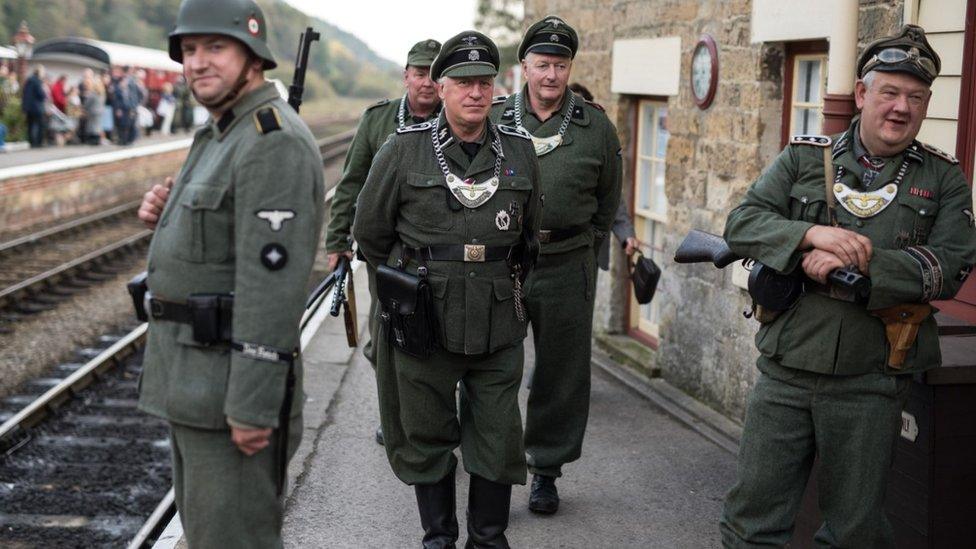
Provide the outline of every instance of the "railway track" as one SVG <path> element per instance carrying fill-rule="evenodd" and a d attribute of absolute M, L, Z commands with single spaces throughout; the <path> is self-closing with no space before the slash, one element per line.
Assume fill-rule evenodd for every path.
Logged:
<path fill-rule="evenodd" d="M 103 336 L 96 347 L 82 350 L 78 356 L 88 362 L 61 364 L 47 376 L 23 385 L 23 393 L 0 400 L 0 547 L 150 547 L 176 514 L 171 481 L 168 427 L 164 421 L 137 411 L 137 382 L 148 324 L 142 324 L 124 336 Z M 318 326 L 312 319 L 327 316 L 332 291 L 322 294 L 302 319 L 304 344 Z"/>
<path fill-rule="evenodd" d="M 51 308 L 60 300 L 80 289 L 111 275 L 112 263 L 119 258 L 145 248 L 152 231 L 145 230 L 135 217 L 136 201 L 0 244 L 0 261 L 5 267 L 0 273 L 0 308 L 22 313 L 32 313 Z"/>
<path fill-rule="evenodd" d="M 111 265 L 119 258 L 144 249 L 153 233 L 143 228 L 134 214 L 139 202 L 133 202 L 0 244 L 0 261 L 5 267 L 0 273 L 0 310 L 4 309 L 27 314 L 49 309 L 74 292 L 111 275 Z M 354 129 L 319 140 L 318 144 L 326 165 L 344 156 L 355 133 Z"/>
<path fill-rule="evenodd" d="M 95 347 L 79 351 L 80 362 L 60 365 L 50 372 L 50 376 L 23 385 L 23 393 L 5 398 L 0 406 L 0 547 L 120 547 L 130 542 L 157 506 L 161 496 L 170 486 L 168 428 L 163 420 L 143 414 L 136 409 L 138 375 L 146 326 L 142 325 L 123 336 L 104 336 Z"/>

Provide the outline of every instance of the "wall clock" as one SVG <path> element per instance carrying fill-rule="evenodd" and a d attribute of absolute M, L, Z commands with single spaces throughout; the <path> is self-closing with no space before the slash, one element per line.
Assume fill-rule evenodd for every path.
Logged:
<path fill-rule="evenodd" d="M 717 47 L 713 38 L 707 34 L 702 36 L 693 51 L 691 70 L 691 82 L 692 94 L 697 106 L 702 109 L 707 109 L 712 102 L 717 87 L 718 77 L 718 66 Z"/>

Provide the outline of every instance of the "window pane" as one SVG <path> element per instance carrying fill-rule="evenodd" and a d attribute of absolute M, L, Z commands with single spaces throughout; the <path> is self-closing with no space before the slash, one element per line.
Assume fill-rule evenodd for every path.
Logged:
<path fill-rule="evenodd" d="M 641 156 L 652 156 L 654 148 L 655 110 L 654 106 L 646 103 L 641 103 L 640 152 Z"/>
<path fill-rule="evenodd" d="M 654 188 L 654 212 L 661 215 L 666 215 L 667 211 L 667 202 L 665 192 L 665 164 L 662 162 L 654 162 L 654 178 L 653 182 Z"/>
<path fill-rule="evenodd" d="M 821 122 L 819 114 L 819 109 L 811 108 L 794 108 L 794 134 L 819 134 L 821 131 Z"/>
<path fill-rule="evenodd" d="M 796 67 L 797 75 L 797 88 L 794 95 L 796 102 L 815 103 L 821 103 L 820 93 L 821 81 L 821 60 L 818 59 L 814 60 L 799 60 Z"/>
<path fill-rule="evenodd" d="M 666 107 L 659 107 L 657 110 L 657 128 L 656 157 L 662 160 L 666 158 L 667 143 L 669 138 L 668 125 L 668 111 Z"/>
<path fill-rule="evenodd" d="M 652 187 L 653 165 L 649 160 L 642 159 L 638 161 L 638 187 L 637 208 L 644 210 L 651 210 L 652 202 Z"/>

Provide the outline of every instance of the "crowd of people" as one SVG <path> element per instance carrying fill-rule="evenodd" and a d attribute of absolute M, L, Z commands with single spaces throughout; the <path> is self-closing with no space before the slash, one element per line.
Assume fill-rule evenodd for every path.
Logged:
<path fill-rule="evenodd" d="M 0 62 L 0 151 L 3 151 L 8 129 L 2 121 L 13 107 L 8 99 L 20 96 L 20 107 L 26 122 L 26 138 L 32 148 L 78 144 L 98 145 L 110 143 L 129 146 L 142 134 L 148 135 L 154 131 L 168 134 L 178 130 L 189 131 L 193 126 L 193 97 L 182 78 L 174 85 L 166 81 L 159 90 L 146 88 L 146 71 L 126 66 L 113 66 L 109 72 L 97 73 L 90 68 L 85 69 L 80 79 L 73 82 L 64 73 L 53 78 L 43 65 L 35 66 L 21 86 L 12 67 Z"/>

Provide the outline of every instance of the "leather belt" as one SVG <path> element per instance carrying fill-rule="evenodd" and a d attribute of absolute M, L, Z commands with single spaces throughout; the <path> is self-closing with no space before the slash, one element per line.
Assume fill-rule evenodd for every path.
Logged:
<path fill-rule="evenodd" d="M 193 317 L 190 307 L 183 303 L 171 302 L 149 297 L 146 301 L 146 312 L 149 317 L 158 320 L 164 320 L 185 323 L 192 323 Z"/>
<path fill-rule="evenodd" d="M 453 261 L 474 262 L 497 261 L 509 259 L 513 251 L 513 246 L 491 246 L 471 244 L 463 245 L 435 245 L 418 248 L 407 248 L 408 253 L 414 257 L 425 260 L 438 261 Z"/>
<path fill-rule="evenodd" d="M 538 236 L 540 243 L 544 244 L 557 242 L 569 239 L 585 232 L 591 227 L 587 224 L 584 224 L 562 229 L 546 229 L 540 230 Z"/>

